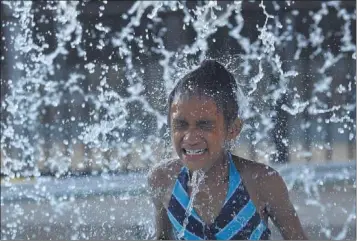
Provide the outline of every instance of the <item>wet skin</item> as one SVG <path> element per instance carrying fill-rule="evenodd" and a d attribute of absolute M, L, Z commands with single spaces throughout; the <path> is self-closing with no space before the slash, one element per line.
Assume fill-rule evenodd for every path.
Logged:
<path fill-rule="evenodd" d="M 205 172 L 204 180 L 198 187 L 198 191 L 193 203 L 193 207 L 201 218 L 208 224 L 212 223 L 218 215 L 223 205 L 228 187 L 228 163 L 227 152 L 224 147 L 225 141 L 238 137 L 243 123 L 238 119 L 230 125 L 226 125 L 223 115 L 218 109 L 214 101 L 208 97 L 202 96 L 200 97 L 182 97 L 174 101 L 171 107 L 171 133 L 173 145 L 180 159 L 163 162 L 154 168 L 149 175 L 148 181 L 156 211 L 156 224 L 157 228 L 156 239 L 173 239 L 170 235 L 172 227 L 166 213 L 174 184 L 182 166 L 186 165 L 191 172 L 201 169 Z M 235 165 L 240 174 L 250 196 L 265 223 L 271 218 L 280 231 L 284 239 L 307 239 L 304 233 L 294 208 L 289 199 L 287 188 L 283 180 L 275 170 L 263 164 L 243 159 L 236 156 L 232 156 Z M 193 192 L 189 187 L 189 193 Z"/>
<path fill-rule="evenodd" d="M 183 163 L 192 171 L 200 169 L 209 170 L 215 162 L 222 162 L 225 154 L 224 145 L 226 139 L 229 138 L 223 115 L 219 111 L 214 101 L 210 98 L 203 96 L 201 97 L 195 97 L 187 98 L 183 97 L 173 102 L 171 109 L 171 131 L 172 141 L 176 152 Z"/>

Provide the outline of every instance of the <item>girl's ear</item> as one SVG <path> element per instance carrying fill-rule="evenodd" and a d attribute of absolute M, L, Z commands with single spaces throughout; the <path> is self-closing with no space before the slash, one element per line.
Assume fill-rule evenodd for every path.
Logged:
<path fill-rule="evenodd" d="M 240 133 L 242 129 L 243 125 L 243 121 L 239 118 L 237 118 L 230 126 L 228 129 L 228 134 L 227 139 L 230 140 L 235 139 Z"/>

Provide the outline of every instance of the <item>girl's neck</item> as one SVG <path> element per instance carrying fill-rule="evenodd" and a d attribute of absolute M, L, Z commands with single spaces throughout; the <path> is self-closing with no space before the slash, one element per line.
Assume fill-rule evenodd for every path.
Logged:
<path fill-rule="evenodd" d="M 204 183 L 207 185 L 215 184 L 216 185 L 222 184 L 224 182 L 228 181 L 228 170 L 230 154 L 226 151 L 224 151 L 220 158 L 216 161 L 213 164 L 209 169 L 205 170 L 204 175 Z M 192 173 L 190 170 L 189 177 L 190 175 L 190 181 L 192 178 Z"/>

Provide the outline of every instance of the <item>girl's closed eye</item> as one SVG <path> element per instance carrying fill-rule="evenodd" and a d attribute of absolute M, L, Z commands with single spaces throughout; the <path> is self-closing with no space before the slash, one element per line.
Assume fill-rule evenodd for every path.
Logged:
<path fill-rule="evenodd" d="M 189 125 L 188 124 L 186 121 L 182 120 L 173 120 L 172 126 L 174 130 L 180 130 L 185 128 Z"/>
<path fill-rule="evenodd" d="M 212 130 L 214 127 L 214 123 L 211 121 L 207 120 L 203 120 L 201 121 L 200 121 L 197 123 L 198 127 L 202 129 L 203 130 Z"/>

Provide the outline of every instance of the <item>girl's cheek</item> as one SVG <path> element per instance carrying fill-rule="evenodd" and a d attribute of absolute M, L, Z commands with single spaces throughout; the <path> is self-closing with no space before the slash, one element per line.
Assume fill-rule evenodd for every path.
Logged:
<path fill-rule="evenodd" d="M 172 135 L 173 142 L 174 141 L 179 141 L 180 137 L 180 133 L 176 132 L 175 131 Z"/>

